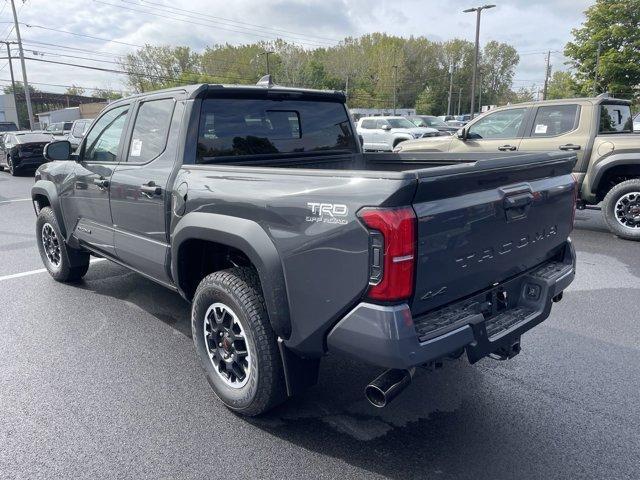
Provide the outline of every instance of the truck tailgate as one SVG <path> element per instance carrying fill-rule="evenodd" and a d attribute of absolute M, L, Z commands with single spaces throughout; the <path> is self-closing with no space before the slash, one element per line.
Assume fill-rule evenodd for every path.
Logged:
<path fill-rule="evenodd" d="M 571 172 L 576 159 L 575 155 L 563 153 L 506 156 L 469 163 L 420 171 L 413 206 L 418 219 L 418 240 L 415 289 L 411 307 L 413 316 L 421 314 L 501 283 L 516 275 L 532 268 L 559 253 L 572 230 L 575 186 Z"/>

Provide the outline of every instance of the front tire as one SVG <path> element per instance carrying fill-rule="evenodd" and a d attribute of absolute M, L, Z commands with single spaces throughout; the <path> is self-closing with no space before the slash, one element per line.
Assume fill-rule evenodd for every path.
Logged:
<path fill-rule="evenodd" d="M 192 334 L 197 354 L 208 381 L 218 398 L 229 408 L 238 413 L 249 416 L 260 415 L 286 399 L 284 374 L 277 343 L 277 339 L 269 321 L 257 274 L 252 268 L 237 267 L 210 274 L 201 281 L 194 296 L 192 307 Z"/>
<path fill-rule="evenodd" d="M 7 161 L 9 173 L 13 176 L 17 176 L 17 172 L 14 167 L 11 159 L 8 155 L 7 157 Z"/>
<path fill-rule="evenodd" d="M 42 260 L 48 272 L 56 281 L 65 282 L 78 281 L 88 272 L 90 256 L 87 252 L 71 248 L 67 245 L 61 232 L 56 218 L 50 207 L 45 207 L 40 212 L 37 218 L 36 225 L 36 235 L 38 247 Z"/>
<path fill-rule="evenodd" d="M 604 218 L 611 232 L 624 239 L 640 241 L 640 179 L 632 179 L 620 183 L 615 186 L 608 192 L 603 201 L 603 205 L 602 209 Z"/>

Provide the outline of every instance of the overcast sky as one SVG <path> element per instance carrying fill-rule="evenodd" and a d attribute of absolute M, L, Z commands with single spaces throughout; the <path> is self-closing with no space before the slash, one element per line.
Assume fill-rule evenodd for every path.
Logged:
<path fill-rule="evenodd" d="M 119 69 L 115 62 L 118 56 L 136 49 L 136 45 L 151 44 L 188 45 L 198 50 L 215 43 L 239 44 L 279 37 L 300 43 L 308 48 L 332 45 L 347 36 L 357 36 L 374 31 L 403 36 L 424 36 L 433 40 L 445 40 L 458 37 L 474 41 L 475 14 L 461 13 L 463 9 L 479 4 L 475 1 L 399 0 L 65 0 L 15 0 L 20 22 L 26 24 L 20 27 L 27 55 L 54 61 L 75 63 Z M 584 17 L 583 12 L 592 2 L 587 0 L 495 0 L 497 7 L 482 13 L 481 44 L 494 40 L 510 43 L 522 55 L 513 88 L 542 83 L 544 73 L 544 51 L 553 50 L 551 61 L 555 68 L 563 68 L 564 57 L 560 53 L 570 37 L 571 29 L 580 25 Z M 44 84 L 76 85 L 123 89 L 123 75 L 39 62 L 27 61 L 29 81 L 41 90 L 64 91 L 64 87 L 56 87 Z M 9 0 L 0 0 L 0 39 L 15 40 Z M 0 60 L 0 84 L 6 85 L 10 74 L 5 60 Z M 107 39 L 102 41 L 49 30 L 41 27 L 50 28 Z M 19 61 L 14 61 L 16 76 L 20 79 Z M 62 47 L 82 49 L 87 51 L 70 50 Z M 190 11 L 201 12 L 195 17 Z"/>

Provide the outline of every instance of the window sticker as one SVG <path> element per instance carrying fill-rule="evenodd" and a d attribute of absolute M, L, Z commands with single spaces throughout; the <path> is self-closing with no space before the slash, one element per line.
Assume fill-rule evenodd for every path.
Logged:
<path fill-rule="evenodd" d="M 546 134 L 547 132 L 547 125 L 541 124 L 537 124 L 535 128 L 535 134 Z"/>
<path fill-rule="evenodd" d="M 142 144 L 142 140 L 140 139 L 134 139 L 132 140 L 130 156 L 133 157 L 137 157 L 141 156 Z"/>

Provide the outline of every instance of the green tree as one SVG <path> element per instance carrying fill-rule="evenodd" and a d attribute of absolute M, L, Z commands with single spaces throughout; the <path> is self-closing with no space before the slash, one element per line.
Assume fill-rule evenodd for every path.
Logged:
<path fill-rule="evenodd" d="M 430 88 L 425 88 L 418 96 L 416 100 L 415 105 L 416 113 L 426 115 L 434 113 L 434 105 L 436 104 L 436 100 L 433 93 Z"/>
<path fill-rule="evenodd" d="M 65 94 L 69 95 L 73 95 L 82 96 L 85 94 L 85 89 L 74 84 L 72 84 L 72 86 L 67 88 L 65 92 Z"/>
<path fill-rule="evenodd" d="M 123 97 L 124 96 L 122 92 L 115 91 L 109 88 L 94 88 L 92 96 L 109 100 L 115 100 Z"/>
<path fill-rule="evenodd" d="M 573 39 L 565 46 L 565 55 L 570 58 L 570 63 L 575 70 L 577 79 L 583 94 L 598 93 L 608 91 L 618 96 L 630 98 L 638 96 L 638 87 L 640 83 L 640 0 L 596 0 L 595 4 L 585 11 L 586 19 L 582 26 L 572 31 Z M 594 86 L 597 52 L 600 44 L 600 58 L 598 70 L 598 83 Z"/>
<path fill-rule="evenodd" d="M 512 85 L 515 72 L 515 68 L 519 62 L 519 56 L 515 48 L 505 43 L 501 43 L 494 41 L 490 41 L 484 48 L 482 53 L 480 70 L 481 74 L 482 104 L 489 105 L 504 103 L 508 96 Z"/>
<path fill-rule="evenodd" d="M 548 84 L 547 99 L 559 99 L 576 97 L 579 93 L 579 88 L 572 74 L 567 71 L 555 71 L 552 76 Z"/>

